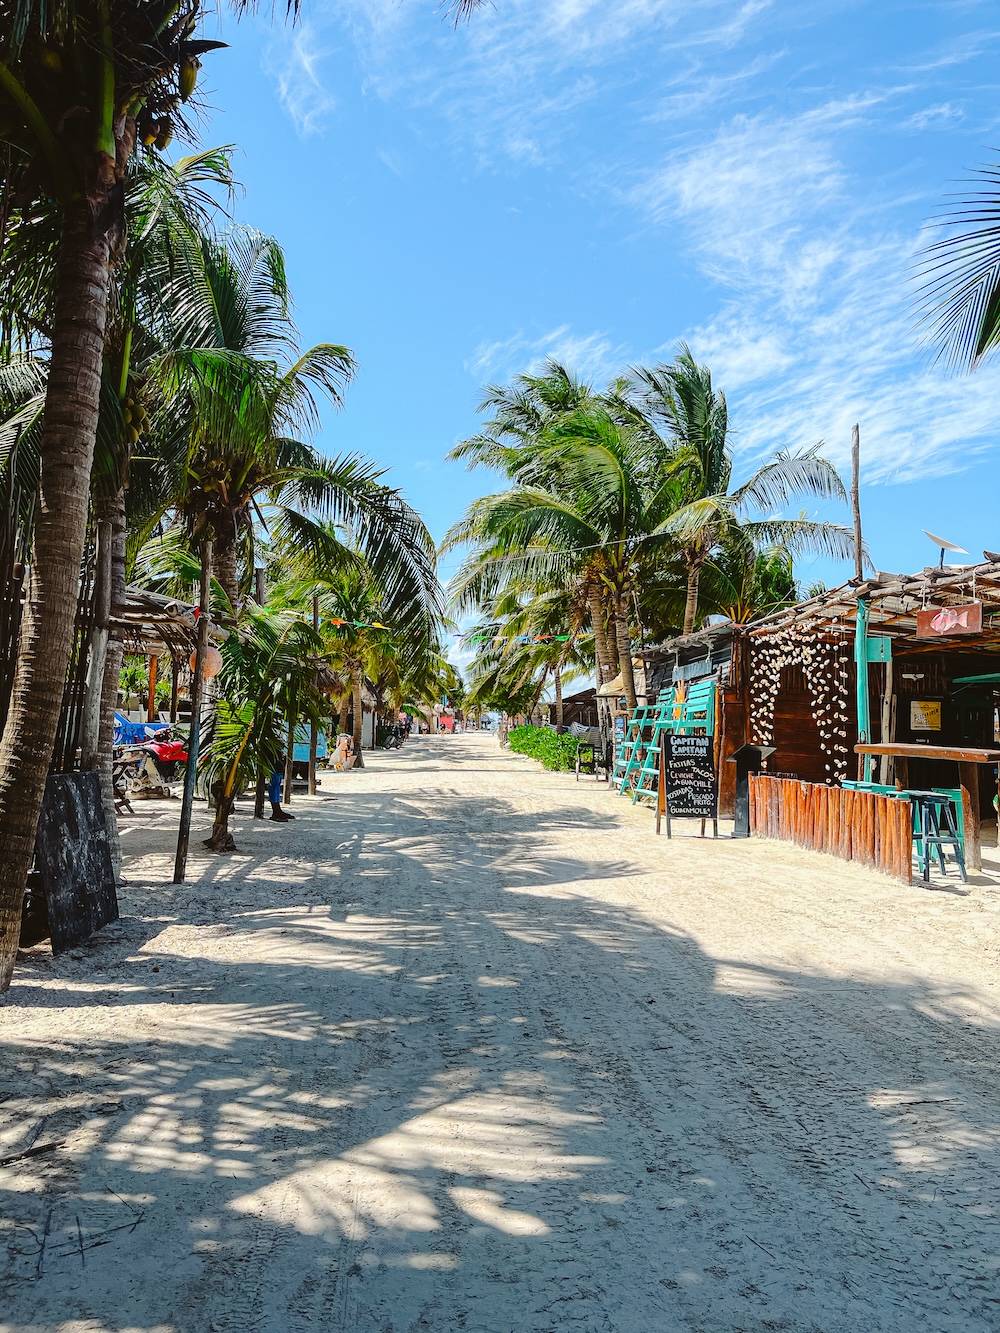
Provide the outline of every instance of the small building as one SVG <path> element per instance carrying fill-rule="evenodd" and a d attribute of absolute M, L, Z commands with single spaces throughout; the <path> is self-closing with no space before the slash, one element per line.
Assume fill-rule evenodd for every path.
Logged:
<path fill-rule="evenodd" d="M 867 692 L 870 740 L 993 748 L 997 742 L 997 703 L 1000 696 L 1000 562 L 926 569 L 915 575 L 879 574 L 860 583 L 847 583 L 743 626 L 725 622 L 645 651 L 651 697 L 674 684 L 714 676 L 717 680 L 717 750 L 721 814 L 732 813 L 734 766 L 725 762 L 745 742 L 776 747 L 765 766 L 770 774 L 829 784 L 857 777 L 858 696 L 855 660 L 859 603 L 866 623 Z M 908 787 L 958 786 L 958 773 L 940 761 L 910 760 Z M 987 766 L 980 773 L 979 805 L 982 815 L 992 816 L 996 786 Z M 894 780 L 891 760 L 881 759 L 876 775 L 883 782 Z"/>
<path fill-rule="evenodd" d="M 596 688 L 592 688 L 563 697 L 563 723 L 565 727 L 575 724 L 587 727 L 595 727 L 599 726 Z M 550 709 L 550 713 L 554 718 L 554 710 Z"/>

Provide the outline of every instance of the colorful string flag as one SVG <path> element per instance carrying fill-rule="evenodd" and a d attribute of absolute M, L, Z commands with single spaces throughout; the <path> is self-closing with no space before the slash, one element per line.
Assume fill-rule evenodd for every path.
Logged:
<path fill-rule="evenodd" d="M 345 626 L 349 626 L 357 628 L 375 628 L 383 630 L 388 630 L 391 628 L 379 622 L 368 622 L 352 621 L 344 618 L 332 617 L 329 622 L 337 627 Z"/>

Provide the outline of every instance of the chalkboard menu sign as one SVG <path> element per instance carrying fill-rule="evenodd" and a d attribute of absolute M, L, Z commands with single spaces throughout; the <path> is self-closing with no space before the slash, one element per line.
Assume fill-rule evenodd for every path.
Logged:
<path fill-rule="evenodd" d="M 614 757 L 615 766 L 621 759 L 624 746 L 626 734 L 626 715 L 619 713 L 613 717 L 613 735 Z"/>
<path fill-rule="evenodd" d="M 717 821 L 717 791 L 714 764 L 714 737 L 702 735 L 681 735 L 666 733 L 661 736 L 661 773 L 658 812 L 666 815 L 669 823 L 670 818 L 693 818 Z"/>
<path fill-rule="evenodd" d="M 47 906 L 53 953 L 60 953 L 88 939 L 95 931 L 118 919 L 119 911 L 99 776 L 95 771 L 52 775 L 48 777 L 38 825 L 35 852 Z"/>

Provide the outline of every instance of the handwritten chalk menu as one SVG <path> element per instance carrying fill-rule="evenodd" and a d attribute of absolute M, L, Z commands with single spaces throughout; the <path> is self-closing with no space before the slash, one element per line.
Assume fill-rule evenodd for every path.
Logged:
<path fill-rule="evenodd" d="M 716 783 L 714 767 L 714 738 L 710 736 L 665 734 L 663 738 L 662 759 L 664 763 L 665 793 L 671 817 L 711 819 L 716 818 Z"/>
<path fill-rule="evenodd" d="M 616 766 L 621 757 L 624 746 L 626 733 L 626 716 L 620 713 L 616 713 L 613 719 L 613 737 L 614 755 Z"/>

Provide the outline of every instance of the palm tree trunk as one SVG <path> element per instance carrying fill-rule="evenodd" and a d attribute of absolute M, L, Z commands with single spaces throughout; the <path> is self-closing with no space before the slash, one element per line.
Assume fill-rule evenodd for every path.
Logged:
<path fill-rule="evenodd" d="M 631 643 L 628 625 L 627 601 L 621 593 L 617 593 L 615 599 L 615 611 L 614 616 L 616 637 L 623 687 L 627 708 L 631 711 L 637 707 L 631 651 Z"/>
<path fill-rule="evenodd" d="M 538 686 L 528 712 L 528 721 L 530 725 L 534 725 L 533 720 L 534 713 L 539 703 L 547 678 L 549 668 L 548 664 L 545 664 Z"/>
<path fill-rule="evenodd" d="M 221 544 L 216 546 L 215 551 L 213 572 L 228 600 L 234 617 L 237 613 L 237 603 L 239 598 L 238 554 L 236 541 L 230 536 Z"/>
<path fill-rule="evenodd" d="M 212 784 L 212 793 L 215 803 L 215 811 L 211 836 L 202 843 L 210 851 L 221 853 L 233 852 L 237 850 L 233 837 L 228 828 L 229 819 L 235 804 L 235 797 L 227 791 L 227 784 L 220 779 Z"/>
<path fill-rule="evenodd" d="M 116 883 L 121 879 L 121 853 L 113 779 L 113 750 L 114 716 L 117 705 L 124 646 L 120 631 L 111 629 L 105 657 L 96 765 L 100 778 Z M 126 552 L 126 527 L 124 491 L 119 491 L 113 503 L 111 518 L 112 529 L 110 599 L 112 613 L 124 603 L 126 594 L 125 568 Z"/>
<path fill-rule="evenodd" d="M 339 729 L 338 734 L 342 734 L 346 733 L 351 702 L 351 691 L 347 691 L 342 697 L 339 708 L 338 727 Z"/>
<path fill-rule="evenodd" d="M 563 661 L 563 654 L 561 654 L 555 666 L 553 678 L 554 686 L 555 727 L 558 734 L 562 734 L 564 730 L 563 721 L 563 699 L 561 673 Z"/>
<path fill-rule="evenodd" d="M 97 770 L 102 697 L 110 629 L 113 527 L 106 503 L 101 503 L 97 525 L 97 546 L 93 609 L 94 619 L 89 654 L 88 672 L 81 725 L 81 770 L 86 771 Z"/>
<path fill-rule="evenodd" d="M 689 634 L 693 632 L 697 615 L 701 564 L 701 560 L 691 560 L 688 565 L 687 576 L 687 590 L 683 629 L 683 634 Z"/>
<path fill-rule="evenodd" d="M 599 586 L 595 583 L 591 583 L 588 588 L 588 600 L 595 645 L 596 660 L 598 671 L 597 688 L 613 677 L 612 662 L 605 627 L 604 607 Z"/>
<path fill-rule="evenodd" d="M 614 599 L 612 599 L 612 607 L 608 619 L 608 633 L 606 638 L 610 663 L 610 678 L 617 676 L 622 670 L 615 617 L 614 604 Z"/>
<path fill-rule="evenodd" d="M 99 409 L 109 285 L 109 238 L 94 222 L 88 202 L 83 198 L 66 206 L 57 275 L 57 295 L 40 450 L 40 480 L 31 569 L 12 696 L 0 748 L 0 993 L 9 987 L 18 941 L 24 888 L 32 860 L 36 830 L 56 734 L 73 637 L 80 569 L 88 516 L 90 480 Z"/>
<path fill-rule="evenodd" d="M 354 767 L 360 769 L 365 767 L 362 750 L 363 724 L 362 673 L 360 666 L 352 668 L 353 700 L 353 731 Z"/>

